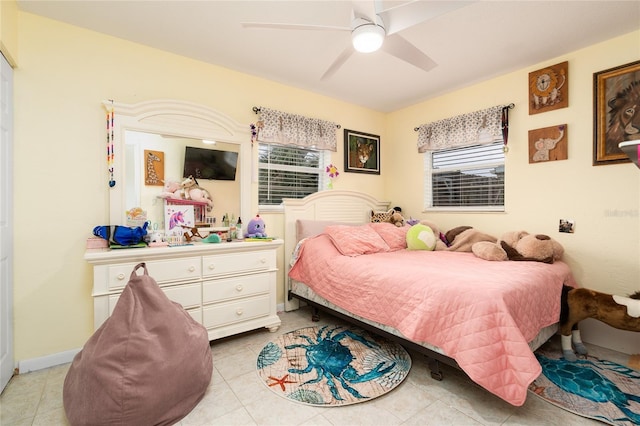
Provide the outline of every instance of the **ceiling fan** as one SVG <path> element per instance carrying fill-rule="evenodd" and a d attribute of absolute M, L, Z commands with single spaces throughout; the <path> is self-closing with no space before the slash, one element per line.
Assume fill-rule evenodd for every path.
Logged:
<path fill-rule="evenodd" d="M 382 0 L 374 0 L 369 2 L 354 1 L 351 16 L 351 23 L 349 27 L 285 23 L 242 22 L 242 27 L 250 28 L 296 30 L 310 30 L 351 31 L 352 44 L 348 45 L 322 75 L 321 80 L 329 79 L 349 58 L 355 52 L 370 53 L 380 49 L 427 72 L 437 66 L 433 60 L 397 33 L 412 26 L 429 20 L 467 5 L 475 1 L 412 1 L 387 9 L 383 10 Z"/>

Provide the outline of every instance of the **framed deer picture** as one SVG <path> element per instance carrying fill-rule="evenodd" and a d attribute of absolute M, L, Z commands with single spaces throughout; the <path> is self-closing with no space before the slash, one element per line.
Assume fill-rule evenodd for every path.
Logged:
<path fill-rule="evenodd" d="M 374 174 L 380 174 L 380 137 L 376 135 L 344 129 L 344 168 L 345 172 L 350 172 Z"/>
<path fill-rule="evenodd" d="M 619 147 L 619 143 L 640 139 L 640 108 L 637 107 L 640 102 L 640 60 L 627 64 L 598 72 L 593 74 L 594 88 L 594 131 L 593 166 L 598 165 L 629 162 L 629 158 Z"/>

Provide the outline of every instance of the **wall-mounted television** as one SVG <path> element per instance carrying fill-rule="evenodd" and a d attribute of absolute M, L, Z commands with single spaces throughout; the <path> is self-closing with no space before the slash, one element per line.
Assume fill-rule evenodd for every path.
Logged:
<path fill-rule="evenodd" d="M 214 180 L 235 180 L 238 157 L 238 152 L 225 151 L 192 147 L 186 146 L 185 151 L 184 169 L 183 176 L 187 177 L 191 175 L 197 179 Z"/>

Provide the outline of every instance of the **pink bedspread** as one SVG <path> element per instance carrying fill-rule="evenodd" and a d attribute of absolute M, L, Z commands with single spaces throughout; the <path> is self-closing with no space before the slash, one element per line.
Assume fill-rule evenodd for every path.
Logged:
<path fill-rule="evenodd" d="M 562 284 L 575 285 L 569 267 L 563 262 L 548 264 L 533 262 L 493 262 L 479 259 L 471 253 L 402 250 L 351 257 L 341 255 L 326 234 L 306 240 L 301 248 L 299 257 L 288 275 L 293 279 L 305 283 L 321 296 L 338 306 L 362 317 L 394 327 L 410 340 L 438 346 L 454 359 L 472 380 L 513 405 L 519 406 L 525 402 L 528 385 L 541 374 L 541 368 L 527 343 L 535 337 L 540 329 L 558 322 Z"/>

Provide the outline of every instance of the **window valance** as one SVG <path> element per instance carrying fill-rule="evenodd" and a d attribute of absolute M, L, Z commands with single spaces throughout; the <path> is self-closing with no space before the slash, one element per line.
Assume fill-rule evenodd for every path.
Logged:
<path fill-rule="evenodd" d="M 323 150 L 337 151 L 337 128 L 339 127 L 336 123 L 275 110 L 262 107 L 258 111 L 260 115 L 260 119 L 256 125 L 257 129 L 257 139 L 259 142 L 280 144 L 285 145 L 295 145 L 301 147 Z"/>
<path fill-rule="evenodd" d="M 421 125 L 414 129 L 418 132 L 417 148 L 420 153 L 437 150 L 492 143 L 503 139 L 506 148 L 508 133 L 508 110 L 513 107 L 513 103 L 508 106 L 496 106 L 466 114 L 456 116 Z"/>

